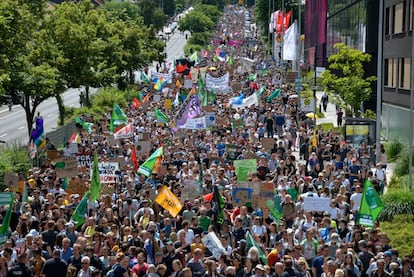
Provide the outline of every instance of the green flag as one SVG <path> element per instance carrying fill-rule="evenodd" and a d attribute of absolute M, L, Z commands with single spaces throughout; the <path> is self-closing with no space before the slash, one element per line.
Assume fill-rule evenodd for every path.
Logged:
<path fill-rule="evenodd" d="M 119 106 L 119 105 L 115 103 L 113 107 L 113 109 L 110 124 L 110 129 L 109 127 L 110 132 L 114 133 L 119 128 L 127 124 L 127 117 L 124 112 Z"/>
<path fill-rule="evenodd" d="M 100 179 L 98 162 L 97 151 L 95 150 L 94 154 L 94 158 L 92 172 L 91 184 L 90 188 L 91 194 L 91 201 L 95 201 L 95 200 L 99 199 L 100 195 L 101 187 Z"/>
<path fill-rule="evenodd" d="M 67 188 L 69 183 L 68 178 L 69 177 L 65 177 L 61 179 L 62 183 L 62 187 L 65 191 Z"/>
<path fill-rule="evenodd" d="M 267 68 L 262 68 L 262 76 L 267 76 Z"/>
<path fill-rule="evenodd" d="M 81 200 L 73 213 L 72 218 L 72 219 L 75 223 L 76 227 L 78 227 L 84 224 L 86 220 L 87 214 L 87 210 L 88 198 L 90 193 L 91 192 L 87 191 Z"/>
<path fill-rule="evenodd" d="M 192 55 L 189 56 L 189 60 L 196 63 L 197 64 L 199 60 L 197 51 L 194 51 Z"/>
<path fill-rule="evenodd" d="M 164 123 L 168 125 L 168 123 L 169 121 L 167 116 L 158 109 L 159 108 L 154 107 L 154 110 L 155 116 L 157 120 L 157 122 L 162 123 Z"/>
<path fill-rule="evenodd" d="M 82 127 L 86 132 L 90 133 L 92 130 L 93 123 L 87 122 L 84 121 L 84 120 L 79 117 L 78 116 L 75 120 L 75 122 L 81 126 L 82 126 Z"/>
<path fill-rule="evenodd" d="M 207 106 L 208 104 L 208 91 L 205 89 L 203 80 L 201 74 L 202 73 L 199 73 L 198 78 L 198 94 L 199 98 L 201 101 L 202 106 Z"/>
<path fill-rule="evenodd" d="M 359 211 L 357 219 L 357 223 L 361 225 L 368 226 L 372 227 L 382 210 L 384 209 L 384 205 L 378 194 L 372 185 L 368 178 L 365 182 L 362 197 Z"/>
<path fill-rule="evenodd" d="M 252 247 L 256 247 L 259 253 L 259 257 L 262 261 L 263 263 L 267 265 L 268 263 L 267 257 L 266 256 L 259 244 L 258 244 L 252 236 L 248 230 L 246 234 L 246 239 L 247 249 L 251 248 Z"/>
<path fill-rule="evenodd" d="M 215 100 L 215 94 L 213 89 L 210 89 L 209 100 L 210 102 L 214 102 Z"/>
<path fill-rule="evenodd" d="M 257 76 L 257 74 L 252 74 L 248 77 L 248 81 L 252 81 L 256 80 Z"/>
<path fill-rule="evenodd" d="M 217 186 L 214 186 L 213 189 L 213 197 L 212 201 L 213 207 L 215 211 L 215 222 L 219 223 L 217 224 L 222 224 L 224 223 L 225 215 L 224 213 L 225 201 L 219 191 Z"/>
<path fill-rule="evenodd" d="M 9 205 L 8 209 L 3 219 L 2 226 L 1 224 L 0 231 L 0 245 L 4 244 L 7 240 L 10 232 L 9 231 L 11 217 L 12 209 L 13 211 L 14 194 L 12 193 L 7 196 L 10 197 L 9 202 L 6 204 Z"/>
<path fill-rule="evenodd" d="M 149 83 L 149 80 L 147 76 L 144 71 L 141 71 L 140 78 L 141 82 L 144 83 Z"/>
<path fill-rule="evenodd" d="M 0 195 L 0 206 L 4 206 L 9 205 L 10 201 L 13 196 L 13 193 L 11 192 L 1 192 Z"/>
<path fill-rule="evenodd" d="M 229 65 L 233 65 L 234 63 L 234 61 L 232 57 L 230 56 L 227 62 Z"/>
<path fill-rule="evenodd" d="M 257 94 L 259 98 L 266 90 L 266 87 L 262 86 L 261 88 L 260 86 L 259 92 L 258 90 Z"/>
<path fill-rule="evenodd" d="M 280 89 L 276 89 L 274 92 L 267 97 L 267 101 L 268 103 L 272 101 L 272 99 L 277 98 L 280 96 L 281 91 Z"/>
<path fill-rule="evenodd" d="M 152 172 L 157 165 L 157 162 L 159 159 L 163 154 L 163 148 L 162 146 L 156 150 L 138 169 L 138 173 L 142 174 L 147 177 L 149 177 Z"/>
<path fill-rule="evenodd" d="M 272 219 L 279 225 L 281 217 L 282 217 L 282 211 L 280 201 L 277 190 L 275 190 L 274 194 L 274 198 L 272 202 L 272 200 L 268 200 L 267 203 L 267 207 L 269 208 Z"/>

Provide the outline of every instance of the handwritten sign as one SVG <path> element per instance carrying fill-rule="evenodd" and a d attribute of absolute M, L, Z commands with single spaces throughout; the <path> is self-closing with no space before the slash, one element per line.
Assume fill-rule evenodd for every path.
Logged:
<path fill-rule="evenodd" d="M 84 183 L 80 180 L 71 180 L 68 185 L 67 189 L 64 191 L 67 192 L 69 194 L 79 194 L 81 198 L 85 193 L 87 189 Z"/>
<path fill-rule="evenodd" d="M 88 153 L 83 153 L 75 155 L 78 167 L 83 167 L 90 168 L 92 163 L 92 156 Z"/>
<path fill-rule="evenodd" d="M 253 189 L 251 188 L 233 188 L 232 191 L 232 197 L 234 201 L 236 204 L 245 205 L 250 203 L 251 205 L 253 194 Z"/>
<path fill-rule="evenodd" d="M 275 140 L 274 138 L 269 138 L 263 137 L 261 143 L 262 143 L 262 147 L 266 149 L 268 151 L 273 149 L 274 148 Z"/>
<path fill-rule="evenodd" d="M 234 163 L 236 174 L 238 181 L 247 181 L 248 174 L 256 172 L 257 168 L 257 160 L 253 159 L 244 159 L 242 160 L 235 160 Z"/>
<path fill-rule="evenodd" d="M 193 200 L 202 194 L 202 190 L 198 181 L 192 180 L 184 180 L 184 187 L 181 192 L 181 200 L 182 202 L 186 200 Z"/>
<path fill-rule="evenodd" d="M 115 183 L 117 178 L 116 171 L 119 171 L 119 163 L 115 162 L 100 162 L 98 163 L 98 167 L 100 178 L 100 180 L 101 184 L 110 183 Z M 91 171 L 92 173 L 92 168 Z"/>
<path fill-rule="evenodd" d="M 304 197 L 304 211 L 328 211 L 330 208 L 330 198 L 320 197 Z"/>
<path fill-rule="evenodd" d="M 66 177 L 70 178 L 76 175 L 78 175 L 79 171 L 78 168 L 78 164 L 76 158 L 72 157 L 74 158 L 69 158 L 60 160 L 56 160 L 56 163 L 61 162 L 62 162 L 66 165 L 62 168 L 56 168 L 56 174 L 58 178 L 62 178 Z"/>

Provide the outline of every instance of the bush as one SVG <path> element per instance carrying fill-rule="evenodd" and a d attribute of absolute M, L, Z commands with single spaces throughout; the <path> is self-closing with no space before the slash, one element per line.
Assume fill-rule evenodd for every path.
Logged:
<path fill-rule="evenodd" d="M 405 255 L 412 254 L 414 247 L 414 238 L 413 234 L 414 226 L 414 215 L 398 215 L 400 216 L 395 216 L 392 222 L 381 222 L 380 229 L 385 232 L 390 240 L 390 244 L 392 248 L 396 248 L 399 252 L 399 257 L 404 257 Z"/>
<path fill-rule="evenodd" d="M 21 173 L 26 174 L 30 166 L 29 156 L 28 151 L 26 147 L 22 148 L 17 145 L 13 145 L 8 148 L 0 148 L 0 189 L 2 192 L 5 188 L 4 181 L 4 177 L 6 173 Z"/>
<path fill-rule="evenodd" d="M 399 157 L 396 161 L 394 172 L 397 176 L 401 176 L 405 175 L 409 173 L 409 156 L 408 151 L 403 151 L 399 156 Z M 411 166 L 414 164 L 414 152 L 413 155 L 413 163 Z"/>
<path fill-rule="evenodd" d="M 393 191 L 390 191 L 381 197 L 384 203 L 384 209 L 379 216 L 379 221 L 392 221 L 395 216 L 402 215 L 414 215 L 414 194 L 408 193 L 404 190 L 397 190 Z"/>
<path fill-rule="evenodd" d="M 404 146 L 402 142 L 398 139 L 394 139 L 385 144 L 385 148 L 387 155 L 388 159 L 391 161 L 397 160 L 396 159 L 401 153 L 404 148 Z"/>

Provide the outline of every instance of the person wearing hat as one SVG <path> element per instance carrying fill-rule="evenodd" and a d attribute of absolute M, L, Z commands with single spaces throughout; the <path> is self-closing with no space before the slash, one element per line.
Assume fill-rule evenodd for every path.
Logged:
<path fill-rule="evenodd" d="M 258 264 L 255 267 L 254 271 L 254 275 L 251 276 L 253 277 L 262 277 L 264 276 L 265 268 L 262 266 L 264 265 Z"/>

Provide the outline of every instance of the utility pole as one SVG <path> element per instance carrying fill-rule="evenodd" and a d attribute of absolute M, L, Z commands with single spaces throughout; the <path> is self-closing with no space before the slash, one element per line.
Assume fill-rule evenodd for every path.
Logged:
<path fill-rule="evenodd" d="M 383 48 L 383 12 L 384 0 L 379 0 L 379 12 L 378 33 L 377 68 L 377 93 L 376 98 L 377 96 L 376 105 L 376 149 L 375 153 L 376 159 L 376 163 L 380 161 L 381 149 L 381 135 L 380 130 L 381 132 L 382 97 L 382 80 L 383 76 L 382 71 L 383 54 L 382 56 Z"/>

